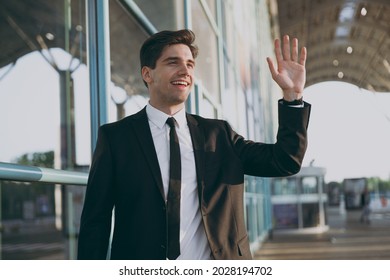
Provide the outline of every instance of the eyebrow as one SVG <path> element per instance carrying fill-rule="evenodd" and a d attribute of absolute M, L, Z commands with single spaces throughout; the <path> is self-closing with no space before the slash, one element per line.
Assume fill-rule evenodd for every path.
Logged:
<path fill-rule="evenodd" d="M 164 59 L 163 62 L 172 61 L 178 61 L 182 59 L 178 57 L 168 57 Z M 195 60 L 191 59 L 187 59 L 189 60 L 186 60 L 186 62 L 189 62 L 195 65 Z"/>

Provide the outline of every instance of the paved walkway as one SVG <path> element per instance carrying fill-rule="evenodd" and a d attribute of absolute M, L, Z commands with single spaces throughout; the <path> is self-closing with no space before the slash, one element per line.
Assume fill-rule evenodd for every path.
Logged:
<path fill-rule="evenodd" d="M 280 259 L 287 260 L 316 260 L 340 260 L 344 259 L 353 260 L 390 260 L 390 219 L 375 219 L 369 224 L 361 224 L 359 220 L 360 216 L 360 211 L 351 211 L 347 212 L 343 215 L 340 214 L 338 208 L 330 208 L 327 212 L 330 229 L 327 232 L 318 234 L 287 234 L 283 231 L 275 232 L 272 239 L 264 242 L 259 250 L 254 254 L 254 258 L 260 260 L 276 260 Z M 63 238 L 60 232 L 47 232 L 46 234 L 19 236 L 11 235 L 3 241 L 3 259 L 64 259 Z"/>
<path fill-rule="evenodd" d="M 360 215 L 360 211 L 349 211 L 341 215 L 338 208 L 331 208 L 327 210 L 330 229 L 326 233 L 309 234 L 305 233 L 295 234 L 291 233 L 287 234 L 280 231 L 274 233 L 272 240 L 268 240 L 264 242 L 259 250 L 255 253 L 254 258 L 260 260 L 277 260 L 281 259 L 286 260 L 340 260 L 344 259 L 353 260 L 390 260 L 390 219 L 378 219 L 372 220 L 370 224 L 363 224 L 359 222 Z"/>

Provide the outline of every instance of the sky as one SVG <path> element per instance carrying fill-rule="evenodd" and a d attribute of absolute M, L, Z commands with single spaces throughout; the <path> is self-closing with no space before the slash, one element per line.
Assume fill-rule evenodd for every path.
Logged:
<path fill-rule="evenodd" d="M 13 68 L 0 81 L 0 161 L 11 162 L 25 153 L 44 152 L 52 150 L 59 154 L 59 126 L 60 120 L 59 103 L 59 76 L 40 54 L 33 52 L 18 60 Z M 77 146 L 76 144 L 77 163 L 81 165 L 89 164 L 91 153 L 90 149 L 89 112 L 89 95 L 88 84 L 82 81 L 87 81 L 88 71 L 85 65 L 81 65 L 74 73 L 75 85 L 75 115 L 77 119 L 75 130 L 76 130 Z M 0 78 L 4 72 L 4 69 L 0 69 Z"/>
<path fill-rule="evenodd" d="M 390 93 L 373 93 L 343 82 L 325 82 L 305 88 L 304 99 L 312 105 L 311 116 L 308 133 L 309 141 L 308 149 L 303 163 L 305 167 L 311 163 L 315 166 L 326 167 L 326 181 L 341 181 L 345 178 L 368 177 L 380 177 L 384 179 L 390 179 Z M 0 80 L 0 161 L 11 162 L 17 157 L 25 153 L 42 152 L 53 150 L 58 150 L 59 137 L 58 133 L 59 109 L 58 76 L 48 63 L 39 55 L 30 54 L 19 60 L 17 64 L 10 73 Z M 90 149 L 89 118 L 89 110 L 88 85 L 83 81 L 87 80 L 88 72 L 85 66 L 81 66 L 74 74 L 75 82 L 75 99 L 77 163 L 83 165 L 89 164 L 91 153 Z M 110 110 L 110 115 L 115 115 L 115 110 Z M 40 64 L 40 71 L 35 69 Z M 3 72 L 0 68 L 0 77 Z M 113 108 L 112 103 L 109 108 Z"/>
<path fill-rule="evenodd" d="M 305 156 L 304 165 L 309 165 L 312 160 L 314 165 L 327 168 L 326 181 L 341 181 L 345 178 L 370 177 L 379 177 L 383 179 L 390 179 L 390 93 L 374 93 L 343 82 L 324 82 L 306 88 L 304 92 L 304 99 L 312 105 L 311 116 L 308 133 L 309 139 L 309 146 Z"/>

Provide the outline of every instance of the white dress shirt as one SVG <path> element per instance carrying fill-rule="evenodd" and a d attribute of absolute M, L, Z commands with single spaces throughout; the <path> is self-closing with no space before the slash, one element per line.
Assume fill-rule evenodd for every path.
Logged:
<path fill-rule="evenodd" d="M 178 137 L 180 146 L 182 174 L 181 185 L 180 218 L 180 255 L 178 259 L 188 260 L 201 259 L 211 259 L 211 252 L 205 232 L 199 207 L 199 198 L 197 185 L 195 161 L 193 147 L 190 133 L 187 122 L 185 108 L 173 115 L 176 121 L 176 130 Z M 164 189 L 165 197 L 167 197 L 169 184 L 169 127 L 166 123 L 167 118 L 172 117 L 155 108 L 148 103 L 146 109 L 150 128 L 161 172 Z"/>

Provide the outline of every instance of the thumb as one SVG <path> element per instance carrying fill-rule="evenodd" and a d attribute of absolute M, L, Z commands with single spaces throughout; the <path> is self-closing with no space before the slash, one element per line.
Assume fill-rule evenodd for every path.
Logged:
<path fill-rule="evenodd" d="M 277 72 L 274 66 L 272 59 L 269 57 L 265 58 L 267 59 L 267 61 L 271 74 L 273 77 L 277 75 Z"/>

